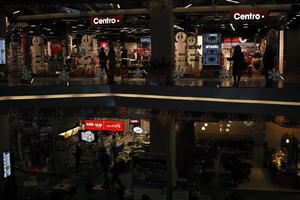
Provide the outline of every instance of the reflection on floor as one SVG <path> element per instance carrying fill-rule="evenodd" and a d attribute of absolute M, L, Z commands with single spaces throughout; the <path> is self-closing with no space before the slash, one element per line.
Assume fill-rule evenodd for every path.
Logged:
<path fill-rule="evenodd" d="M 70 78 L 64 81 L 58 78 L 35 78 L 27 84 L 21 83 L 20 79 L 14 78 L 10 78 L 8 82 L 1 82 L 0 85 L 7 86 L 17 86 L 24 85 L 35 86 L 58 85 L 107 85 L 106 79 L 101 79 L 93 77 L 85 77 L 81 78 Z M 233 79 L 209 78 L 184 78 L 176 79 L 174 85 L 179 86 L 187 86 L 210 87 L 232 87 L 233 83 Z M 264 76 L 260 75 L 255 75 L 251 77 L 245 76 L 242 77 L 240 83 L 240 87 L 265 87 L 265 81 Z M 115 84 L 120 85 L 158 85 L 153 81 L 147 82 L 145 78 L 127 78 L 115 77 Z M 291 78 L 287 77 L 286 79 L 282 79 L 274 80 L 273 87 L 278 88 L 298 88 L 300 85 L 300 78 Z"/>
<path fill-rule="evenodd" d="M 269 191 L 277 191 L 296 192 L 300 192 L 299 190 L 296 190 L 292 188 L 289 188 L 285 187 L 284 183 L 278 184 L 272 182 L 268 169 L 264 168 L 261 164 L 257 162 L 253 162 L 252 164 L 253 166 L 251 170 L 250 181 L 248 182 L 244 182 L 238 186 L 237 190 L 250 190 Z"/>

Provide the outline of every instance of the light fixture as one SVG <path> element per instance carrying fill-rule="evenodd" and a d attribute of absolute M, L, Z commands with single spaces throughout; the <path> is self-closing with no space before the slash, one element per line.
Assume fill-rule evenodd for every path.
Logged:
<path fill-rule="evenodd" d="M 231 130 L 228 128 L 227 127 L 225 131 L 228 132 Z"/>
<path fill-rule="evenodd" d="M 300 14 L 297 14 L 296 17 L 300 17 Z"/>
<path fill-rule="evenodd" d="M 231 125 L 229 124 L 227 124 L 227 127 L 231 127 Z"/>
<path fill-rule="evenodd" d="M 239 4 L 240 2 L 239 1 L 231 0 L 224 0 L 231 3 L 234 3 Z"/>
<path fill-rule="evenodd" d="M 82 24 L 78 24 L 78 26 L 83 27 L 85 25 Z"/>
<path fill-rule="evenodd" d="M 235 29 L 232 23 L 230 23 L 230 25 L 233 31 L 235 31 Z"/>
<path fill-rule="evenodd" d="M 291 18 L 294 20 L 296 20 L 296 17 Z"/>
<path fill-rule="evenodd" d="M 205 130 L 207 129 L 203 126 L 203 127 L 200 129 L 204 131 Z"/>
<path fill-rule="evenodd" d="M 286 139 L 286 143 L 288 144 L 290 142 L 289 139 Z"/>
<path fill-rule="evenodd" d="M 185 8 L 191 7 L 193 5 L 191 4 L 187 4 L 189 5 L 185 6 Z"/>
<path fill-rule="evenodd" d="M 118 9 L 120 9 L 120 5 L 118 3 L 117 5 Z"/>
<path fill-rule="evenodd" d="M 229 123 L 232 123 L 232 121 L 229 121 Z"/>
<path fill-rule="evenodd" d="M 224 130 L 221 128 L 218 130 L 221 132 Z"/>
<path fill-rule="evenodd" d="M 36 27 L 36 25 L 35 24 L 31 24 L 30 27 Z"/>
<path fill-rule="evenodd" d="M 20 13 L 20 10 L 18 10 L 14 12 L 12 13 L 14 14 Z"/>
<path fill-rule="evenodd" d="M 204 126 L 207 127 L 208 125 L 208 123 L 205 123 Z"/>

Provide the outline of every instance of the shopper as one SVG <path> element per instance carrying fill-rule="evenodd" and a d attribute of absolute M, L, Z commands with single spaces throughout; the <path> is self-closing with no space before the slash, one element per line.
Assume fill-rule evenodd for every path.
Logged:
<path fill-rule="evenodd" d="M 272 87 L 272 82 L 273 82 L 272 78 L 269 77 L 269 71 L 273 69 L 274 65 L 274 61 L 275 53 L 271 45 L 267 45 L 265 52 L 263 56 L 263 60 L 262 60 L 264 67 L 264 71 L 266 83 L 265 87 Z"/>
<path fill-rule="evenodd" d="M 114 83 L 114 78 L 116 67 L 116 56 L 115 51 L 113 45 L 111 45 L 110 48 L 108 55 L 109 67 L 108 78 L 109 76 L 109 84 L 114 84 L 115 82 Z"/>
<path fill-rule="evenodd" d="M 107 63 L 107 56 L 104 51 L 104 48 L 101 48 L 99 54 L 99 60 L 100 68 L 105 70 L 106 74 L 108 74 Z"/>
<path fill-rule="evenodd" d="M 128 53 L 126 48 L 124 48 L 121 54 L 122 60 L 122 67 L 128 67 L 128 60 L 127 59 Z"/>
<path fill-rule="evenodd" d="M 234 52 L 232 57 L 226 59 L 229 61 L 233 61 L 233 66 L 232 64 L 234 80 L 234 85 L 232 86 L 236 86 L 239 87 L 240 78 L 241 78 L 244 69 L 247 68 L 247 64 L 244 57 L 244 53 L 242 51 L 240 46 L 238 45 L 234 48 Z"/>
<path fill-rule="evenodd" d="M 114 183 L 112 184 L 117 183 L 120 189 L 123 190 L 125 189 L 125 187 L 122 183 L 119 177 L 119 176 L 123 169 L 122 164 L 122 163 L 117 160 L 119 159 L 115 159 L 115 161 L 114 165 L 111 169 L 111 182 Z"/>
<path fill-rule="evenodd" d="M 76 145 L 75 150 L 74 156 L 75 158 L 75 172 L 76 174 L 81 172 L 81 167 L 80 162 L 81 158 L 82 150 L 79 145 Z"/>

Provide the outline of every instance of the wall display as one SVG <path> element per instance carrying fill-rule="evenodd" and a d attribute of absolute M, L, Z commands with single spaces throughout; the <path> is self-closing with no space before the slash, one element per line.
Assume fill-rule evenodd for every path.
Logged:
<path fill-rule="evenodd" d="M 208 33 L 204 35 L 203 48 L 203 66 L 220 66 L 221 62 L 221 35 L 217 33 Z"/>
<path fill-rule="evenodd" d="M 85 54 L 82 59 L 82 61 L 80 67 L 85 70 L 86 74 L 94 74 L 95 72 L 96 65 L 95 58 L 99 57 L 98 56 L 98 52 L 97 49 L 98 41 L 90 35 L 83 35 L 82 39 L 81 40 L 81 46 L 85 53 Z"/>
<path fill-rule="evenodd" d="M 6 64 L 6 49 L 5 40 L 4 38 L 0 38 L 0 64 Z"/>
<path fill-rule="evenodd" d="M 11 175 L 12 175 L 11 168 L 11 155 L 9 151 L 5 152 L 3 152 L 3 171 L 4 169 L 3 173 L 5 179 L 7 177 Z"/>
<path fill-rule="evenodd" d="M 84 120 L 84 129 L 87 130 L 98 130 L 115 131 L 124 131 L 124 121 L 107 121 L 89 120 Z"/>
<path fill-rule="evenodd" d="M 186 44 L 187 34 L 183 32 L 178 32 L 175 36 L 176 41 L 175 46 L 176 51 L 175 53 L 176 67 L 179 68 L 184 69 L 185 71 L 186 63 Z"/>
<path fill-rule="evenodd" d="M 151 43 L 151 38 L 147 38 L 149 37 L 145 38 L 140 38 L 140 43 Z"/>
<path fill-rule="evenodd" d="M 34 36 L 32 39 L 31 53 L 32 57 L 32 61 L 31 66 L 32 64 L 32 70 L 33 74 L 45 73 L 47 71 L 47 67 L 45 61 L 44 43 L 44 39 L 43 38 L 38 36 Z"/>
<path fill-rule="evenodd" d="M 113 16 L 91 16 L 90 19 L 90 23 L 92 27 L 111 27 L 122 26 L 124 22 L 124 15 L 115 15 Z"/>
<path fill-rule="evenodd" d="M 269 11 L 267 10 L 234 10 L 230 11 L 230 21 L 233 23 L 243 24 L 244 23 L 261 23 L 266 21 L 268 17 L 269 13 Z"/>

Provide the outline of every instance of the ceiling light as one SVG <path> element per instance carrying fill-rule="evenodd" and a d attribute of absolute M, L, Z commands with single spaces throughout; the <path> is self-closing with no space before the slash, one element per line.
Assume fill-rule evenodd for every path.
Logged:
<path fill-rule="evenodd" d="M 29 33 L 34 33 L 34 31 L 29 31 Z"/>
<path fill-rule="evenodd" d="M 77 26 L 72 26 L 72 28 L 77 28 Z"/>
<path fill-rule="evenodd" d="M 235 31 L 235 29 L 232 23 L 230 23 L 230 25 L 233 31 Z"/>
<path fill-rule="evenodd" d="M 294 20 L 296 20 L 296 17 L 291 18 Z"/>
<path fill-rule="evenodd" d="M 191 4 L 187 4 L 189 5 L 185 6 L 185 8 L 191 7 L 193 5 Z"/>
<path fill-rule="evenodd" d="M 296 17 L 300 17 L 300 14 L 297 14 Z"/>
<path fill-rule="evenodd" d="M 36 25 L 32 24 L 31 23 L 30 27 L 36 27 Z"/>
<path fill-rule="evenodd" d="M 208 123 L 206 123 L 203 125 L 207 127 L 208 125 Z"/>
<path fill-rule="evenodd" d="M 203 126 L 203 127 L 200 129 L 204 131 L 205 130 L 207 129 Z"/>
<path fill-rule="evenodd" d="M 225 131 L 228 132 L 231 130 L 228 128 L 227 127 Z"/>
<path fill-rule="evenodd" d="M 231 0 L 224 0 L 231 3 L 234 3 L 239 4 L 240 2 L 239 1 Z"/>
<path fill-rule="evenodd" d="M 290 142 L 289 139 L 286 139 L 286 143 L 288 144 Z"/>
<path fill-rule="evenodd" d="M 83 27 L 85 25 L 82 24 L 78 24 L 78 26 Z"/>
<path fill-rule="evenodd" d="M 218 130 L 221 132 L 224 130 L 221 128 Z"/>
<path fill-rule="evenodd" d="M 20 13 L 20 10 L 18 10 L 14 12 L 12 13 L 14 14 Z"/>
<path fill-rule="evenodd" d="M 227 124 L 227 127 L 231 127 L 231 125 L 229 124 Z"/>
<path fill-rule="evenodd" d="M 120 10 L 120 5 L 118 4 L 117 5 L 117 6 Z"/>

